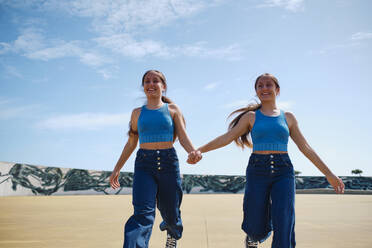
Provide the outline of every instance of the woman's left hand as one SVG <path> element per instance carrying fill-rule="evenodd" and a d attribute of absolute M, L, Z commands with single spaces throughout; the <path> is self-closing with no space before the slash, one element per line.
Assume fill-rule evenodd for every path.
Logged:
<path fill-rule="evenodd" d="M 188 156 L 187 163 L 191 164 L 195 164 L 201 160 L 202 159 L 202 155 L 200 151 L 199 150 L 195 150 L 191 152 L 190 152 Z"/>
<path fill-rule="evenodd" d="M 118 180 L 120 173 L 120 171 L 117 171 L 115 168 L 111 175 L 109 181 L 110 179 L 110 184 L 113 189 L 116 189 L 120 187 L 120 184 Z"/>
<path fill-rule="evenodd" d="M 344 190 L 345 186 L 343 182 L 340 178 L 333 174 L 330 175 L 326 177 L 328 181 L 332 186 L 337 194 L 345 193 L 344 192 Z"/>

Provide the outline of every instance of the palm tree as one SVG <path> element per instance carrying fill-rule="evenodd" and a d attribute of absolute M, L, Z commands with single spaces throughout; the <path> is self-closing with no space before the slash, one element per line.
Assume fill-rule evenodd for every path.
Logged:
<path fill-rule="evenodd" d="M 350 172 L 353 174 L 354 174 L 358 175 L 358 173 L 360 177 L 363 172 L 363 171 L 359 169 L 355 169 Z"/>

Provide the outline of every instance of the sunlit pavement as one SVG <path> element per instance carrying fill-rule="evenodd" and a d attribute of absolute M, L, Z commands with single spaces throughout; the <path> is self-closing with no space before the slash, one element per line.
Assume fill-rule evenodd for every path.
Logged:
<path fill-rule="evenodd" d="M 4 197 L 0 198 L 0 247 L 35 248 L 51 247 L 55 248 L 78 247 L 122 247 L 124 223 L 132 213 L 131 195 L 109 196 L 95 196 L 52 196 Z M 296 233 L 297 247 L 303 248 L 310 247 L 365 248 L 372 247 L 372 195 L 301 195 L 296 195 Z M 207 194 L 189 195 L 185 194 L 181 208 L 184 227 L 183 237 L 178 243 L 180 248 L 202 248 L 243 247 L 244 235 L 240 228 L 242 217 L 242 194 Z M 166 235 L 157 228 L 161 219 L 158 211 L 150 243 L 150 248 L 164 248 Z M 271 243 L 271 238 L 259 246 L 269 248 Z"/>

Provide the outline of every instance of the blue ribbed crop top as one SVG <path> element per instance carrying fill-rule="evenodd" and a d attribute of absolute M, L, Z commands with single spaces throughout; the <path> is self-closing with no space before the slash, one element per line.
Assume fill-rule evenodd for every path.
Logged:
<path fill-rule="evenodd" d="M 138 119 L 137 124 L 139 139 L 140 144 L 144 143 L 173 141 L 173 137 L 174 127 L 173 120 L 168 109 L 168 104 L 164 103 L 160 108 L 152 110 L 147 108 L 146 105 L 142 106 L 140 115 Z"/>
<path fill-rule="evenodd" d="M 267 116 L 263 114 L 259 109 L 255 113 L 255 121 L 251 133 L 252 140 L 253 146 L 253 151 L 282 151 L 287 152 L 287 148 L 289 135 L 289 130 L 287 122 L 285 116 L 284 111 L 281 110 L 279 116 Z"/>

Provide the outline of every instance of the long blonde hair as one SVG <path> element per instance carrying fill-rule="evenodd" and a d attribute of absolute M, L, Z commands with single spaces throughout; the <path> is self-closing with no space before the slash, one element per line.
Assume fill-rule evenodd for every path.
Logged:
<path fill-rule="evenodd" d="M 232 112 L 228 117 L 229 118 L 234 115 L 238 113 L 240 113 L 229 123 L 228 130 L 230 130 L 236 126 L 240 120 L 242 116 L 250 111 L 254 111 L 254 112 L 261 108 L 262 104 L 257 102 L 255 103 L 251 103 L 247 106 L 243 108 L 238 109 Z M 240 147 L 244 149 L 245 146 L 252 148 L 253 146 L 252 142 L 249 137 L 249 134 L 251 130 L 248 130 L 248 131 L 233 141 Z M 255 84 L 254 86 L 256 91 L 257 87 L 257 84 L 260 78 L 264 76 L 266 76 L 270 77 L 273 81 L 275 83 L 276 87 L 280 89 L 280 86 L 277 78 L 271 74 L 267 73 L 265 73 L 256 78 Z"/>
<path fill-rule="evenodd" d="M 165 93 L 168 87 L 167 88 L 167 84 L 166 79 L 163 73 L 157 70 L 149 70 L 145 72 L 142 78 L 142 87 L 144 86 L 144 82 L 145 78 L 148 73 L 153 73 L 155 74 L 161 79 L 162 83 L 165 87 Z M 132 128 L 131 121 L 129 123 L 129 128 L 128 135 L 130 136 L 134 135 L 138 135 L 138 132 L 133 130 Z M 162 102 L 167 103 L 169 104 L 174 103 L 171 99 L 163 95 L 162 96 L 161 98 Z M 177 138 L 177 136 L 175 128 L 174 130 L 173 137 L 173 143 Z M 186 126 L 186 123 L 184 117 L 182 116 L 183 121 L 185 126 Z"/>

